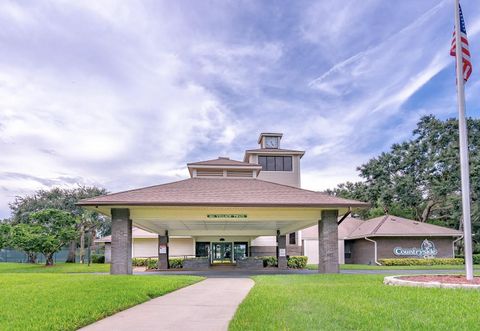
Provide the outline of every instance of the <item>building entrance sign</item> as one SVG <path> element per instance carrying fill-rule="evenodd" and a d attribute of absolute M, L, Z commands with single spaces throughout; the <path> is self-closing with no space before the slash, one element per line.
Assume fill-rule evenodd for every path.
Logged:
<path fill-rule="evenodd" d="M 433 242 L 428 240 L 429 239 L 425 239 L 420 246 L 420 248 L 412 247 L 414 248 L 408 248 L 396 247 L 393 249 L 393 253 L 397 256 L 412 256 L 426 258 L 432 258 L 436 256 L 437 256 L 438 252 Z"/>
<path fill-rule="evenodd" d="M 207 218 L 229 218 L 233 219 L 242 218 L 247 218 L 247 214 L 207 214 Z"/>

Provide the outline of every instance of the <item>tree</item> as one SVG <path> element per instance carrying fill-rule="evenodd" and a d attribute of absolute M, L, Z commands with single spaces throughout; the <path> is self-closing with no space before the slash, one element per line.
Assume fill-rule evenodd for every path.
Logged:
<path fill-rule="evenodd" d="M 49 190 L 40 190 L 31 195 L 20 197 L 16 197 L 14 201 L 9 205 L 12 213 L 12 224 L 25 223 L 30 223 L 30 214 L 44 209 L 51 208 L 67 211 L 73 216 L 79 219 L 77 225 L 78 237 L 82 243 L 86 232 L 93 232 L 102 235 L 108 235 L 111 231 L 111 224 L 110 219 L 98 213 L 89 211 L 75 205 L 80 200 L 106 194 L 108 193 L 104 188 L 82 186 L 77 188 L 69 189 L 53 188 Z M 75 253 L 77 246 L 77 240 L 73 240 L 69 245 L 69 254 L 67 258 L 67 262 L 75 262 Z M 80 258 L 83 262 L 83 245 L 80 245 L 81 251 Z"/>
<path fill-rule="evenodd" d="M 1 222 L 0 223 L 0 249 L 2 249 L 6 247 L 9 247 L 11 243 L 11 225 L 7 223 Z"/>
<path fill-rule="evenodd" d="M 41 253 L 45 256 L 46 261 L 46 265 L 53 265 L 53 255 L 61 249 L 66 244 L 77 237 L 76 220 L 70 213 L 56 209 L 46 209 L 37 212 L 31 213 L 29 219 L 29 223 L 21 223 L 14 226 L 13 242 L 15 246 L 24 250 L 27 254 L 32 252 Z"/>
<path fill-rule="evenodd" d="M 39 245 L 41 238 L 41 230 L 38 226 L 34 226 L 30 224 L 21 223 L 16 225 L 12 226 L 11 231 L 11 239 L 10 244 L 17 249 L 24 251 L 27 256 L 28 263 L 36 263 L 37 259 L 37 254 L 39 250 Z"/>
<path fill-rule="evenodd" d="M 386 211 L 391 214 L 415 219 L 421 222 L 428 222 L 461 229 L 461 196 L 458 137 L 458 122 L 455 118 L 442 121 L 432 116 L 425 116 L 419 122 L 413 133 L 413 138 L 402 143 L 394 144 L 390 150 L 379 155 L 358 168 L 360 176 L 364 178 L 363 182 L 341 184 L 331 192 L 336 195 L 348 198 L 355 198 L 370 202 L 373 208 L 368 211 L 369 217 L 382 211 Z M 477 241 L 480 237 L 480 120 L 468 119 L 472 210 L 472 220 Z"/>

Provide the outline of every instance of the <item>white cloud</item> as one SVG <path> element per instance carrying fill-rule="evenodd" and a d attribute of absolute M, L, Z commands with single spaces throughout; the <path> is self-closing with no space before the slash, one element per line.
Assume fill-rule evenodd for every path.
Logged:
<path fill-rule="evenodd" d="M 69 186 L 77 183 L 102 185 L 113 191 L 187 177 L 186 162 L 218 155 L 241 156 L 243 149 L 254 147 L 259 132 L 273 130 L 284 132 L 283 146 L 308 150 L 303 161 L 303 182 L 306 189 L 325 189 L 343 181 L 357 179 L 355 168 L 393 142 L 408 136 L 418 117 L 433 110 L 446 115 L 455 92 L 439 95 L 437 102 L 419 108 L 405 116 L 399 116 L 405 103 L 449 64 L 448 50 L 451 34 L 450 1 L 404 1 L 394 5 L 380 0 L 332 2 L 294 2 L 289 7 L 264 5 L 258 2 L 219 2 L 214 4 L 177 2 L 59 1 L 48 3 L 38 2 L 22 5 L 8 1 L 0 3 L 0 18 L 4 23 L 0 39 L 0 217 L 6 215 L 8 202 L 16 195 L 51 186 Z M 464 3 L 473 52 L 477 49 L 473 38 L 480 30 L 480 13 L 470 2 Z M 469 88 L 474 89 L 477 83 L 474 77 Z"/>

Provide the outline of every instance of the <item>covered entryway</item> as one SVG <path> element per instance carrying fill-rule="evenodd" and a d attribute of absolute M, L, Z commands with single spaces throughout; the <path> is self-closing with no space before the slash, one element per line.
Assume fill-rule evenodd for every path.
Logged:
<path fill-rule="evenodd" d="M 108 195 L 81 201 L 79 205 L 112 217 L 111 274 L 131 274 L 132 238 L 132 225 L 159 234 L 159 267 L 167 269 L 169 263 L 169 236 L 189 236 L 199 238 L 198 252 L 210 250 L 211 263 L 233 263 L 241 255 L 248 255 L 249 245 L 239 245 L 260 236 L 271 236 L 276 238 L 276 254 L 279 268 L 287 268 L 287 234 L 318 224 L 319 238 L 319 272 L 338 273 L 337 217 L 346 213 L 353 207 L 365 207 L 365 203 L 335 197 L 320 193 L 256 179 L 210 179 L 192 178 L 187 180 Z M 202 257 L 198 257 L 198 262 L 203 263 Z"/>

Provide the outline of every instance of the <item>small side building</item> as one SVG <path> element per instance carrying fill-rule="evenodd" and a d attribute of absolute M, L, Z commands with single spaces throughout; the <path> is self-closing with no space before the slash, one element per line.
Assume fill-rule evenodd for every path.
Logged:
<path fill-rule="evenodd" d="M 462 236 L 462 232 L 454 229 L 429 224 L 390 215 L 386 215 L 364 221 L 353 217 L 346 217 L 338 226 L 339 264 L 378 264 L 378 260 L 394 258 L 426 258 L 430 257 L 443 258 L 454 258 L 454 242 Z M 318 259 L 318 251 L 314 248 L 318 241 L 318 229 L 314 226 L 302 231 L 303 239 L 304 253 L 309 259 L 309 263 L 315 263 Z"/>

